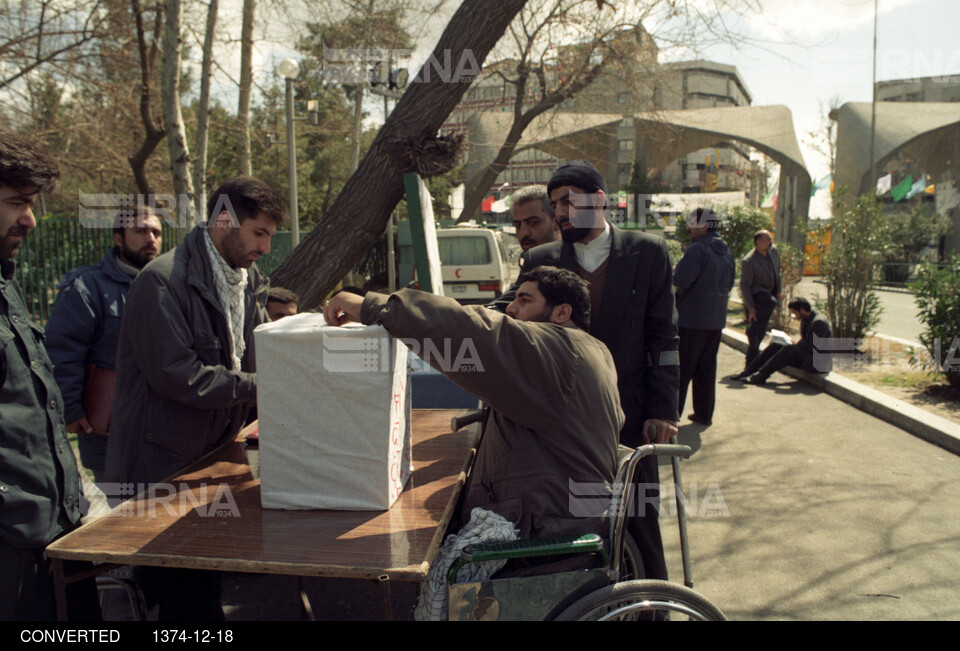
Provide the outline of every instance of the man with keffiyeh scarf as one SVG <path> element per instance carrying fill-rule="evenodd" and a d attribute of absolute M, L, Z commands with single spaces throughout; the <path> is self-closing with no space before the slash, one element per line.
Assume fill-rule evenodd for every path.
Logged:
<path fill-rule="evenodd" d="M 225 182 L 209 196 L 207 223 L 194 228 L 177 248 L 155 259 L 142 270 L 129 289 L 117 352 L 117 389 L 113 405 L 105 475 L 106 482 L 148 484 L 162 481 L 236 436 L 256 402 L 256 373 L 252 334 L 255 327 L 269 320 L 265 308 L 270 283 L 253 264 L 260 255 L 270 252 L 271 237 L 286 218 L 286 206 L 278 193 L 263 182 L 246 176 Z M 168 568 L 155 572 L 162 620 L 223 619 L 219 598 L 219 580 L 216 575 Z"/>

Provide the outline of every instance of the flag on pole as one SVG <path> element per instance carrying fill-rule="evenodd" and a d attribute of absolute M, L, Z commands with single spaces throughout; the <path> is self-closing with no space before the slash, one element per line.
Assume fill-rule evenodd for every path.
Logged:
<path fill-rule="evenodd" d="M 832 174 L 828 174 L 812 185 L 811 190 L 811 197 L 815 196 L 818 191 L 830 188 L 832 193 Z"/>
<path fill-rule="evenodd" d="M 878 179 L 876 189 L 876 195 L 881 196 L 892 189 L 892 173 L 884 176 Z"/>
<path fill-rule="evenodd" d="M 482 201 L 482 212 L 491 212 L 492 206 L 495 200 L 494 196 L 490 196 Z"/>
<path fill-rule="evenodd" d="M 496 201 L 492 202 L 491 206 L 490 211 L 497 213 L 501 213 L 506 212 L 510 209 L 510 202 L 512 194 Z"/>
<path fill-rule="evenodd" d="M 913 184 L 913 179 L 912 175 L 908 175 L 891 190 L 891 196 L 895 202 L 898 202 L 905 198 L 909 192 Z"/>
<path fill-rule="evenodd" d="M 926 184 L 926 180 L 923 175 L 914 182 L 906 196 L 905 199 L 909 200 L 914 196 L 924 191 Z"/>

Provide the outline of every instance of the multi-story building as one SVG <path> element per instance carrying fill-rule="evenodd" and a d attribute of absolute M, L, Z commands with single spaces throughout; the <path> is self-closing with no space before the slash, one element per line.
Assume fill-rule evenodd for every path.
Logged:
<path fill-rule="evenodd" d="M 752 98 L 736 67 L 702 60 L 664 64 L 658 64 L 658 48 L 650 35 L 640 26 L 616 33 L 609 49 L 619 53 L 592 83 L 556 108 L 559 114 L 606 115 L 623 117 L 606 138 L 584 143 L 593 157 L 607 162 L 599 167 L 606 178 L 609 193 L 627 189 L 635 164 L 643 164 L 644 154 L 632 115 L 654 111 L 750 105 Z M 467 134 L 467 143 L 477 154 L 486 147 L 487 157 L 500 146 L 513 120 L 516 87 L 503 79 L 516 77 L 516 61 L 505 60 L 486 66 L 444 125 L 444 131 L 459 131 Z M 713 147 L 689 153 L 660 171 L 654 180 L 666 192 L 689 192 L 749 190 L 751 165 L 746 147 L 729 143 L 719 143 Z M 534 148 L 516 153 L 490 189 L 490 195 L 508 194 L 520 186 L 546 182 L 558 164 L 558 159 Z M 564 73 L 564 62 L 577 57 L 579 45 L 559 50 L 556 64 L 547 70 L 548 84 Z M 468 182 L 482 169 L 484 155 L 468 156 L 466 175 Z M 536 77 L 532 75 L 523 109 L 533 106 L 540 87 Z"/>
<path fill-rule="evenodd" d="M 903 79 L 877 82 L 875 90 L 877 101 L 905 102 L 960 102 L 960 74 L 934 77 Z"/>

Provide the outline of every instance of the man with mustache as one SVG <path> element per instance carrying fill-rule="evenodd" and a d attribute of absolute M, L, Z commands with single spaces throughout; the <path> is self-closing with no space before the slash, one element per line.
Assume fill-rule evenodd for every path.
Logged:
<path fill-rule="evenodd" d="M 157 215 L 146 205 L 119 212 L 114 221 L 113 238 L 115 246 L 97 263 L 80 267 L 67 272 L 60 284 L 58 295 L 46 327 L 46 348 L 53 364 L 55 376 L 63 396 L 67 431 L 78 433 L 78 446 L 82 465 L 92 472 L 97 484 L 103 480 L 110 412 L 114 391 L 116 354 L 126 295 L 133 280 L 145 265 L 159 255 L 162 243 L 161 223 Z"/>
<path fill-rule="evenodd" d="M 105 472 L 106 482 L 150 484 L 163 481 L 237 435 L 256 403 L 256 376 L 253 329 L 268 320 L 266 305 L 270 283 L 254 264 L 261 254 L 269 253 L 273 234 L 286 218 L 286 206 L 278 193 L 263 181 L 245 176 L 227 181 L 211 193 L 207 207 L 208 220 L 185 235 L 182 244 L 148 264 L 134 280 L 127 295 L 117 353 L 117 388 L 112 411 Z M 162 621 L 223 620 L 219 573 L 169 568 L 145 568 L 156 585 Z"/>
<path fill-rule="evenodd" d="M 562 239 L 530 250 L 521 255 L 521 272 L 543 265 L 571 270 L 588 282 L 591 299 L 590 333 L 607 345 L 615 361 L 620 399 L 626 420 L 620 436 L 621 443 L 633 447 L 646 443 L 650 429 L 655 431 L 651 442 L 665 442 L 677 433 L 679 370 L 677 323 L 670 261 L 663 238 L 640 232 L 622 230 L 604 219 L 607 198 L 604 178 L 589 161 L 577 160 L 561 164 L 546 185 Z M 659 472 L 655 455 L 640 461 L 641 502 L 639 516 L 629 519 L 628 529 L 640 548 L 645 578 L 666 580 L 667 574 L 658 522 Z M 501 310 L 514 299 L 518 287 L 516 283 L 494 305 Z"/>
<path fill-rule="evenodd" d="M 545 186 L 539 185 L 523 187 L 511 197 L 511 208 L 516 236 L 523 250 L 526 251 L 536 246 L 554 241 L 559 238 L 560 234 L 559 228 L 554 218 Z"/>
<path fill-rule="evenodd" d="M 63 402 L 43 342 L 43 331 L 32 322 L 15 275 L 14 259 L 28 233 L 38 225 L 32 210 L 39 193 L 52 190 L 61 173 L 55 160 L 25 139 L 0 130 L 0 410 L 0 591 L 0 621 L 55 619 L 51 565 L 43 550 L 49 543 L 79 525 L 81 488 L 76 462 L 63 420 Z M 93 579 L 67 587 L 68 614 L 71 619 L 100 619 Z"/>

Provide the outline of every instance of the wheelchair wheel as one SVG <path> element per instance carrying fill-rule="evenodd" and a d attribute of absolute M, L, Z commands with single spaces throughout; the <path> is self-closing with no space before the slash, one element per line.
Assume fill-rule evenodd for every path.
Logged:
<path fill-rule="evenodd" d="M 635 580 L 608 585 L 587 595 L 574 603 L 556 617 L 554 621 L 633 621 L 651 619 L 654 611 L 669 613 L 671 620 L 714 621 L 726 621 L 724 614 L 705 598 L 686 587 L 665 581 L 651 580 Z"/>
<path fill-rule="evenodd" d="M 620 566 L 620 582 L 624 582 L 642 579 L 644 576 L 644 568 L 640 550 L 633 538 L 629 533 L 625 532 L 623 539 L 623 554 Z"/>

